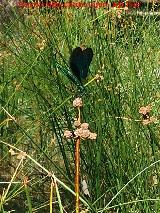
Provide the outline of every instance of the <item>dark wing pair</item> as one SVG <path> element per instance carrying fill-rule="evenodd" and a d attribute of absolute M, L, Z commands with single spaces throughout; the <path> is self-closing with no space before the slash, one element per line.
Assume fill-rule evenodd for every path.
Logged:
<path fill-rule="evenodd" d="M 93 52 L 91 48 L 87 48 L 83 50 L 79 47 L 78 47 L 74 49 L 71 54 L 69 64 L 70 62 L 70 67 L 72 71 L 73 74 L 77 77 L 80 82 L 82 82 L 82 80 L 86 79 L 87 76 L 89 71 L 89 67 L 93 57 Z"/>

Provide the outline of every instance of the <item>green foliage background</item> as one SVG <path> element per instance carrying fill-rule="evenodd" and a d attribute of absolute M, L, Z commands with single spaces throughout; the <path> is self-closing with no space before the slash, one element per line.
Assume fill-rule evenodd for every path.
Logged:
<path fill-rule="evenodd" d="M 100 8 L 96 10 L 90 8 L 38 9 L 15 8 L 14 13 L 2 18 L 1 31 L 1 57 L 0 61 L 1 71 L 0 79 L 1 127 L 1 141 L 8 143 L 26 152 L 47 169 L 54 172 L 57 177 L 74 191 L 74 150 L 75 140 L 65 140 L 63 134 L 66 129 L 73 129 L 73 122 L 78 112 L 72 107 L 72 102 L 79 92 L 79 86 L 76 81 L 71 81 L 68 60 L 72 49 L 78 46 L 92 47 L 94 53 L 94 57 L 90 67 L 91 72 L 88 76 L 86 90 L 83 96 L 82 121 L 89 123 L 91 130 L 97 133 L 97 141 L 86 140 L 81 142 L 81 180 L 85 179 L 91 196 L 86 198 L 81 188 L 81 195 L 88 204 L 89 212 L 160 212 L 159 161 L 160 136 L 159 127 L 160 97 L 160 35 L 159 20 L 155 17 L 145 16 L 143 17 L 125 12 L 120 13 L 112 8 L 108 9 Z M 15 184 L 11 187 L 4 204 L 0 206 L 2 212 L 14 209 L 18 212 L 49 212 L 50 178 L 34 164 L 27 159 L 16 177 L 16 181 L 22 181 L 26 175 L 29 179 L 29 195 L 19 184 Z M 13 156 L 9 156 L 8 147 L 1 143 L 0 152 L 1 159 L 0 164 L 0 174 L 1 182 L 10 180 L 19 161 Z M 74 212 L 74 197 L 66 188 L 59 187 L 64 212 Z M 155 117 L 157 121 L 143 126 L 142 117 L 139 113 L 140 107 L 149 105 L 153 105 L 150 115 Z M 54 212 L 60 212 L 55 192 L 54 197 Z M 101 81 L 91 81 L 97 73 L 105 78 Z M 8 120 L 9 116 L 4 109 L 16 119 L 16 123 L 12 120 Z M 81 209 L 87 209 L 86 204 L 82 202 Z M 2 192 L 6 185 L 1 184 L 0 188 Z M 154 165 L 148 168 L 147 167 L 157 161 Z M 123 186 L 127 186 L 121 191 Z M 144 172 L 140 173 L 144 168 Z M 129 182 L 134 177 L 133 181 Z"/>

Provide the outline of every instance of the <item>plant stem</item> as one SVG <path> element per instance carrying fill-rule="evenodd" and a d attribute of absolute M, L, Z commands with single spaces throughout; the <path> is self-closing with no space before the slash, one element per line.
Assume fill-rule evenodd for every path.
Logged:
<path fill-rule="evenodd" d="M 75 155 L 75 166 L 76 170 L 75 175 L 75 185 L 76 201 L 76 213 L 79 213 L 79 187 L 80 171 L 80 138 L 79 136 L 76 142 Z M 78 108 L 78 120 L 80 123 L 80 108 Z"/>
<path fill-rule="evenodd" d="M 76 142 L 75 157 L 76 166 L 75 181 L 75 185 L 76 201 L 76 213 L 79 213 L 79 181 L 80 173 L 79 175 L 80 171 L 80 157 L 79 153 L 80 145 L 80 138 L 78 138 Z"/>

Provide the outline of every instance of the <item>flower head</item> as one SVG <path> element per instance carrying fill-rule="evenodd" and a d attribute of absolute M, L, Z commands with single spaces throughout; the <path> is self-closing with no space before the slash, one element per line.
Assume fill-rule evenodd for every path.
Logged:
<path fill-rule="evenodd" d="M 76 137 L 81 137 L 83 139 L 89 138 L 90 134 L 90 131 L 85 129 L 79 128 L 75 130 L 74 133 Z"/>
<path fill-rule="evenodd" d="M 142 122 L 143 125 L 147 125 L 151 123 L 156 123 L 157 122 L 157 118 L 153 116 L 149 117 L 148 119 L 144 119 Z"/>
<path fill-rule="evenodd" d="M 97 134 L 95 133 L 90 133 L 89 139 L 94 140 L 96 140 L 97 136 Z"/>
<path fill-rule="evenodd" d="M 83 105 L 82 100 L 82 99 L 78 97 L 79 98 L 76 98 L 73 102 L 73 106 L 76 107 L 81 107 Z"/>
<path fill-rule="evenodd" d="M 83 129 L 81 128 L 79 128 L 75 130 L 74 133 L 75 137 L 82 137 L 83 133 Z"/>
<path fill-rule="evenodd" d="M 68 139 L 72 138 L 73 136 L 72 132 L 68 130 L 67 129 L 64 133 L 64 137 L 66 137 Z"/>
<path fill-rule="evenodd" d="M 139 113 L 144 115 L 148 114 L 151 110 L 151 105 L 146 105 L 148 106 L 142 107 L 139 109 Z"/>
<path fill-rule="evenodd" d="M 89 124 L 87 123 L 83 123 L 82 122 L 81 127 L 83 130 L 87 130 L 89 128 Z"/>
<path fill-rule="evenodd" d="M 82 135 L 81 136 L 83 139 L 88 138 L 89 138 L 90 134 L 90 131 L 85 129 L 82 129 Z"/>
<path fill-rule="evenodd" d="M 74 122 L 74 126 L 77 127 L 79 127 L 81 124 L 79 120 L 78 122 L 77 118 Z"/>
<path fill-rule="evenodd" d="M 104 77 L 102 75 L 98 74 L 96 74 L 96 78 L 97 82 L 104 80 Z"/>
<path fill-rule="evenodd" d="M 74 134 L 76 138 L 79 137 L 83 139 L 88 139 L 86 138 L 93 140 L 95 140 L 97 136 L 97 134 L 95 133 L 90 132 L 90 130 L 88 129 L 83 129 L 82 127 L 77 129 L 74 131 Z"/>
<path fill-rule="evenodd" d="M 74 127 L 76 128 L 74 132 L 67 130 L 64 132 L 64 137 L 66 137 L 68 139 L 73 138 L 78 139 L 82 138 L 80 139 L 88 139 L 95 140 L 97 136 L 97 134 L 95 133 L 90 132 L 89 128 L 89 124 L 87 123 L 82 123 L 81 125 L 80 116 L 80 109 L 78 109 L 79 111 L 79 115 L 78 119 L 74 119 Z M 79 96 L 78 98 L 76 98 L 73 102 L 73 106 L 76 107 L 81 107 L 83 105 L 82 100 Z"/>

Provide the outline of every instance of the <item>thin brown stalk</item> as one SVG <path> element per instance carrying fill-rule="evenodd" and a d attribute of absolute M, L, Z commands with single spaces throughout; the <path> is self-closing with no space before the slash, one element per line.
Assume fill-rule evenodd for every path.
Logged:
<path fill-rule="evenodd" d="M 78 137 L 76 141 L 75 154 L 75 171 L 76 169 L 75 174 L 75 185 L 76 201 L 76 213 L 79 213 L 79 190 L 80 174 L 80 137 Z M 78 108 L 78 120 L 80 123 L 80 108 Z"/>

